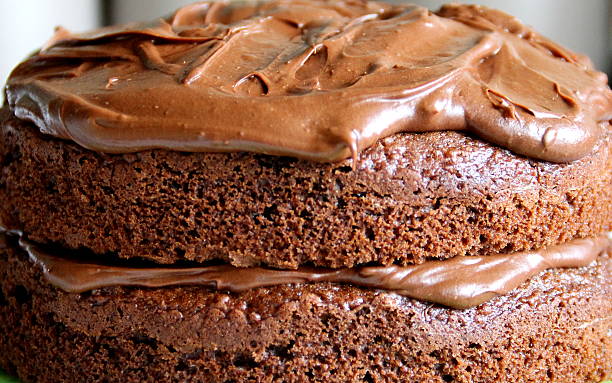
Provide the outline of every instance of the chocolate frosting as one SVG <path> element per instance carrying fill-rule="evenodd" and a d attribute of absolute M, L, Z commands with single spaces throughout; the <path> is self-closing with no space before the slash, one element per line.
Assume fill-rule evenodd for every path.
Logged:
<path fill-rule="evenodd" d="M 449 5 L 434 13 L 417 6 L 361 1 L 274 0 L 269 2 L 201 2 L 183 8 L 167 19 L 110 27 L 75 35 L 61 28 L 42 50 L 17 67 L 7 82 L 7 99 L 16 116 L 32 121 L 45 133 L 73 141 L 95 151 L 122 153 L 157 148 L 185 151 L 250 151 L 325 161 L 337 161 L 357 154 L 380 138 L 403 131 L 463 130 L 520 154 L 555 162 L 573 161 L 589 153 L 612 119 L 612 96 L 605 74 L 595 71 L 588 59 L 573 53 L 544 38 L 509 15 L 479 6 Z"/>
<path fill-rule="evenodd" d="M 503 255 L 471 257 L 457 257 L 442 261 L 428 261 L 419 265 L 402 267 L 398 266 L 327 269 L 302 267 L 297 270 L 280 270 L 261 268 L 239 268 L 229 265 L 183 268 L 141 268 L 110 266 L 73 260 L 46 252 L 33 243 L 20 239 L 20 246 L 30 254 L 31 260 L 42 267 L 44 275 L 50 283 L 67 292 L 76 293 L 112 286 L 130 286 L 153 287 L 188 285 L 199 285 L 239 293 L 250 289 L 284 284 L 318 282 L 345 283 L 369 288 L 390 290 L 402 295 L 459 309 L 476 306 L 496 296 L 505 294 L 536 274 L 548 268 L 583 267 L 593 262 L 599 254 L 607 250 L 611 242 L 606 236 L 591 239 L 581 239 L 540 250 Z"/>

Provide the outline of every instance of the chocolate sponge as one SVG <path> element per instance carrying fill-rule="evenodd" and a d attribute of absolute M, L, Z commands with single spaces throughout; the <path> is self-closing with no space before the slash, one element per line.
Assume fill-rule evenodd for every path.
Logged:
<path fill-rule="evenodd" d="M 0 255 L 0 366 L 28 382 L 169 382 L 189 381 L 218 382 L 469 382 L 599 382 L 612 373 L 612 339 L 609 334 L 612 323 L 612 263 L 606 254 L 589 268 L 547 270 L 508 294 L 468 310 L 454 310 L 402 297 L 389 292 L 323 283 L 260 288 L 241 294 L 217 292 L 197 287 L 152 289 L 115 287 L 102 289 L 86 294 L 69 294 L 49 285 L 37 268 L 10 238 Z"/>
<path fill-rule="evenodd" d="M 59 243 L 68 248 L 89 248 L 101 256 L 151 259 L 161 263 L 219 260 L 238 266 L 266 265 L 278 268 L 294 268 L 306 264 L 330 267 L 349 267 L 366 263 L 402 265 L 466 255 L 487 255 L 534 249 L 579 238 L 592 237 L 609 230 L 612 220 L 612 137 L 604 137 L 592 155 L 568 164 L 552 164 L 514 155 L 508 151 L 455 132 L 394 135 L 363 151 L 359 167 L 353 170 L 350 161 L 326 164 L 247 153 L 186 153 L 158 150 L 119 155 L 102 154 L 84 149 L 75 144 L 41 135 L 31 124 L 20 122 L 6 110 L 2 112 L 4 128 L 0 130 L 0 201 L 0 221 L 10 228 L 22 230 L 39 243 Z"/>

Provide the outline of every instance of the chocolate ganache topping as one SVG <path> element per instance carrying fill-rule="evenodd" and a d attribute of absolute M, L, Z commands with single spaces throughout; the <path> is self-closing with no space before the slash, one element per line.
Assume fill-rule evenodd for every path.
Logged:
<path fill-rule="evenodd" d="M 171 286 L 200 285 L 222 290 L 241 292 L 256 288 L 283 284 L 320 282 L 343 283 L 377 289 L 389 290 L 402 295 L 459 309 L 476 306 L 497 296 L 505 294 L 533 276 L 549 268 L 578 267 L 587 266 L 610 247 L 611 242 L 605 235 L 590 239 L 581 239 L 543 249 L 504 255 L 457 257 L 442 261 L 429 261 L 415 266 L 381 266 L 335 269 L 304 267 L 294 270 L 280 270 L 257 267 L 249 268 L 239 268 L 229 265 L 184 268 L 168 267 L 141 268 L 112 266 L 75 260 L 45 251 L 35 244 L 21 238 L 19 244 L 29 255 L 31 260 L 42 268 L 43 274 L 50 283 L 67 292 L 78 293 L 105 287 L 120 286 L 158 287 Z"/>
<path fill-rule="evenodd" d="M 118 154 L 156 148 L 184 151 L 250 151 L 324 161 L 335 161 L 354 156 L 380 138 L 399 132 L 462 130 L 523 155 L 555 162 L 573 161 L 589 153 L 600 136 L 609 129 L 612 116 L 612 96 L 605 74 L 595 71 L 588 59 L 562 48 L 504 13 L 478 6 L 448 5 L 434 13 L 417 6 L 364 1 L 275 0 L 268 2 L 203 2 L 184 7 L 168 18 L 101 29 L 77 35 L 60 28 L 47 46 L 14 69 L 6 88 L 8 103 L 17 117 L 33 121 L 42 132 L 73 141 L 92 150 Z"/>

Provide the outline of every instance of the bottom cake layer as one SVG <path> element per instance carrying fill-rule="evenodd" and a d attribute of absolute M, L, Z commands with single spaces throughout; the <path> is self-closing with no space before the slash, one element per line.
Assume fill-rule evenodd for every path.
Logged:
<path fill-rule="evenodd" d="M 239 294 L 212 291 L 201 287 L 136 288 L 109 287 L 82 294 L 67 293 L 48 284 L 41 272 L 18 247 L 9 242 L 0 251 L 0 367 L 28 382 L 329 382 L 600 382 L 612 373 L 612 262 L 606 254 L 588 268 L 547 270 L 506 295 L 467 310 L 448 309 L 383 291 L 325 283 L 286 285 L 255 289 Z"/>

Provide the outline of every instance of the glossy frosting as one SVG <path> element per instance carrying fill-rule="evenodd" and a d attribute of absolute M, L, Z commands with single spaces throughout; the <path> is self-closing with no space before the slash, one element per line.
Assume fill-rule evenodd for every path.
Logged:
<path fill-rule="evenodd" d="M 159 148 L 183 151 L 251 151 L 325 161 L 335 161 L 354 156 L 380 138 L 402 131 L 462 130 L 523 155 L 555 162 L 573 161 L 589 153 L 612 119 L 612 95 L 605 75 L 594 70 L 589 60 L 562 48 L 504 13 L 477 6 L 447 5 L 434 14 L 418 6 L 354 1 L 274 0 L 270 2 L 198 3 L 183 8 L 167 19 L 111 27 L 77 35 L 61 29 L 42 50 L 17 67 L 9 79 L 6 92 L 11 109 L 20 118 L 33 121 L 42 132 L 70 140 L 92 150 L 117 153 Z"/>
<path fill-rule="evenodd" d="M 403 267 L 398 266 L 327 269 L 302 267 L 297 270 L 280 270 L 261 268 L 239 268 L 229 265 L 183 268 L 144 268 L 122 267 L 82 262 L 64 257 L 60 254 L 52 254 L 23 239 L 18 244 L 28 252 L 32 261 L 39 265 L 48 281 L 66 292 L 79 293 L 104 287 L 125 286 L 155 287 L 189 285 L 200 285 L 222 290 L 241 292 L 251 289 L 282 284 L 320 282 L 343 283 L 378 289 L 390 290 L 402 295 L 455 308 L 467 308 L 476 306 L 496 296 L 505 294 L 538 273 L 548 268 L 579 267 L 587 266 L 610 246 L 610 240 L 604 236 L 591 239 L 582 239 L 540 250 L 503 255 L 475 257 L 457 257 L 442 261 L 429 261 L 419 265 Z"/>

